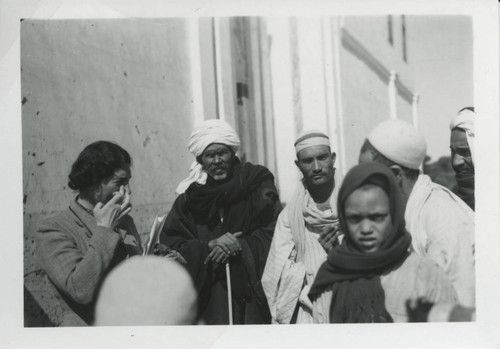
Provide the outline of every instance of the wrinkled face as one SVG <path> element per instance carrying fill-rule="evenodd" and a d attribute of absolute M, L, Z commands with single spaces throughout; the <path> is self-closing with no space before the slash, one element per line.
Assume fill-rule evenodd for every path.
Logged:
<path fill-rule="evenodd" d="M 474 174 L 474 166 L 472 160 L 470 149 L 468 144 L 466 136 L 465 131 L 458 129 L 453 129 L 451 133 L 450 141 L 450 145 L 452 166 L 454 170 L 457 174 Z"/>
<path fill-rule="evenodd" d="M 232 150 L 226 145 L 217 143 L 213 143 L 206 148 L 205 149 L 200 157 L 200 162 L 204 170 L 210 177 L 216 181 L 223 181 L 230 178 L 232 174 L 233 167 L 234 161 L 235 156 Z"/>
<path fill-rule="evenodd" d="M 125 190 L 128 191 L 129 195 L 131 194 L 129 183 L 131 176 L 130 165 L 126 165 L 114 171 L 113 175 L 101 181 L 98 191 L 96 195 L 96 201 L 105 204 L 113 197 L 113 193 L 119 191 L 121 186 L 124 186 Z"/>
<path fill-rule="evenodd" d="M 366 253 L 377 252 L 385 240 L 389 237 L 392 227 L 389 202 L 389 198 L 382 188 L 369 184 L 361 187 L 352 192 L 345 201 L 345 207 L 344 207 L 349 239 L 356 245 L 358 249 Z"/>
<path fill-rule="evenodd" d="M 330 147 L 323 145 L 319 145 L 306 148 L 300 151 L 297 155 L 297 159 L 296 164 L 302 173 L 307 185 L 310 186 L 321 185 L 333 180 L 334 178 L 334 173 L 335 153 L 331 153 Z"/>

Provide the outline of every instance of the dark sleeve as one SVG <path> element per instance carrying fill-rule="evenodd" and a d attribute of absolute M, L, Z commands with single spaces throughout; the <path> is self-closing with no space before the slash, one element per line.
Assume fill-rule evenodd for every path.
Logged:
<path fill-rule="evenodd" d="M 186 207 L 184 195 L 180 195 L 175 201 L 167 217 L 162 231 L 160 235 L 160 243 L 165 245 L 179 252 L 186 261 L 186 268 L 192 277 L 198 292 L 199 292 L 204 283 L 206 276 L 206 268 L 204 261 L 208 255 L 209 251 L 208 246 L 208 242 L 201 241 L 198 237 L 197 231 L 197 227 L 192 217 Z"/>
<path fill-rule="evenodd" d="M 252 198 L 252 204 L 255 210 L 251 232 L 243 237 L 249 246 L 255 261 L 256 267 L 259 277 L 261 276 L 266 262 L 275 228 L 278 216 L 282 209 L 278 193 L 273 180 L 264 181 Z"/>
<path fill-rule="evenodd" d="M 53 219 L 51 219 L 41 224 L 37 232 L 37 253 L 43 268 L 56 287 L 76 302 L 82 304 L 87 304 L 93 301 L 95 291 L 107 271 L 114 256 L 116 248 L 120 240 L 120 235 L 105 227 L 97 227 L 92 233 L 88 249 L 85 254 L 80 250 L 71 234 L 67 231 L 69 228 Z"/>
<path fill-rule="evenodd" d="M 179 250 L 183 248 L 186 243 L 191 240 L 197 239 L 197 228 L 193 218 L 186 207 L 184 194 L 178 196 L 168 214 L 162 231 L 160 235 L 160 243 L 161 243 L 175 250 Z"/>
<path fill-rule="evenodd" d="M 143 251 L 141 243 L 141 239 L 134 221 L 131 216 L 127 215 L 121 221 L 117 227 L 119 229 L 123 227 L 126 232 L 125 236 L 122 236 L 124 246 L 127 252 L 128 256 L 142 255 Z"/>

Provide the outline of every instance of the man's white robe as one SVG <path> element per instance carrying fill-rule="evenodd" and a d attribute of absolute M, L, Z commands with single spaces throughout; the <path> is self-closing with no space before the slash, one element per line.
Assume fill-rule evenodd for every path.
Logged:
<path fill-rule="evenodd" d="M 318 269 L 327 258 L 327 253 L 318 241 L 319 236 L 322 229 L 338 226 L 336 207 L 336 195 L 331 195 L 329 202 L 331 209 L 325 211 L 319 210 L 301 181 L 288 205 L 281 213 L 278 219 L 262 279 L 262 283 L 270 309 L 273 323 L 290 323 L 295 310 L 299 303 L 296 323 L 323 323 L 328 321 L 329 303 L 332 292 L 325 292 L 312 303 L 306 295 L 316 276 Z"/>
<path fill-rule="evenodd" d="M 421 174 L 413 188 L 406 206 L 405 215 L 406 227 L 412 237 L 412 247 L 414 251 L 435 261 L 445 272 L 454 286 L 458 296 L 458 302 L 464 306 L 475 307 L 475 273 L 474 250 L 474 212 L 459 198 L 449 190 L 431 181 L 427 175 Z"/>

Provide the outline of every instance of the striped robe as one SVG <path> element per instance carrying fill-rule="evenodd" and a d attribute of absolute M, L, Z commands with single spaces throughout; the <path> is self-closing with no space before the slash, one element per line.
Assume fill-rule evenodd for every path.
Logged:
<path fill-rule="evenodd" d="M 318 240 L 320 232 L 326 227 L 338 226 L 338 222 L 335 203 L 337 195 L 331 195 L 329 202 L 331 209 L 323 211 L 319 209 L 301 181 L 288 205 L 281 213 L 278 219 L 262 279 L 262 283 L 270 309 L 273 323 L 290 323 L 297 305 L 299 306 L 296 323 L 328 323 L 328 306 L 331 296 L 331 292 L 325 292 L 312 304 L 307 295 L 319 268 L 328 256 Z"/>

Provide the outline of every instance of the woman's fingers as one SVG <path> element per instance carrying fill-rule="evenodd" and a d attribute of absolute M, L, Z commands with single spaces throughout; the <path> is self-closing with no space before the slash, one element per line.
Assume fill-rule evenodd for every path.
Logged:
<path fill-rule="evenodd" d="M 130 207 L 130 196 L 128 192 L 124 190 L 124 197 L 123 201 L 121 205 L 121 210 L 123 211 Z"/>

